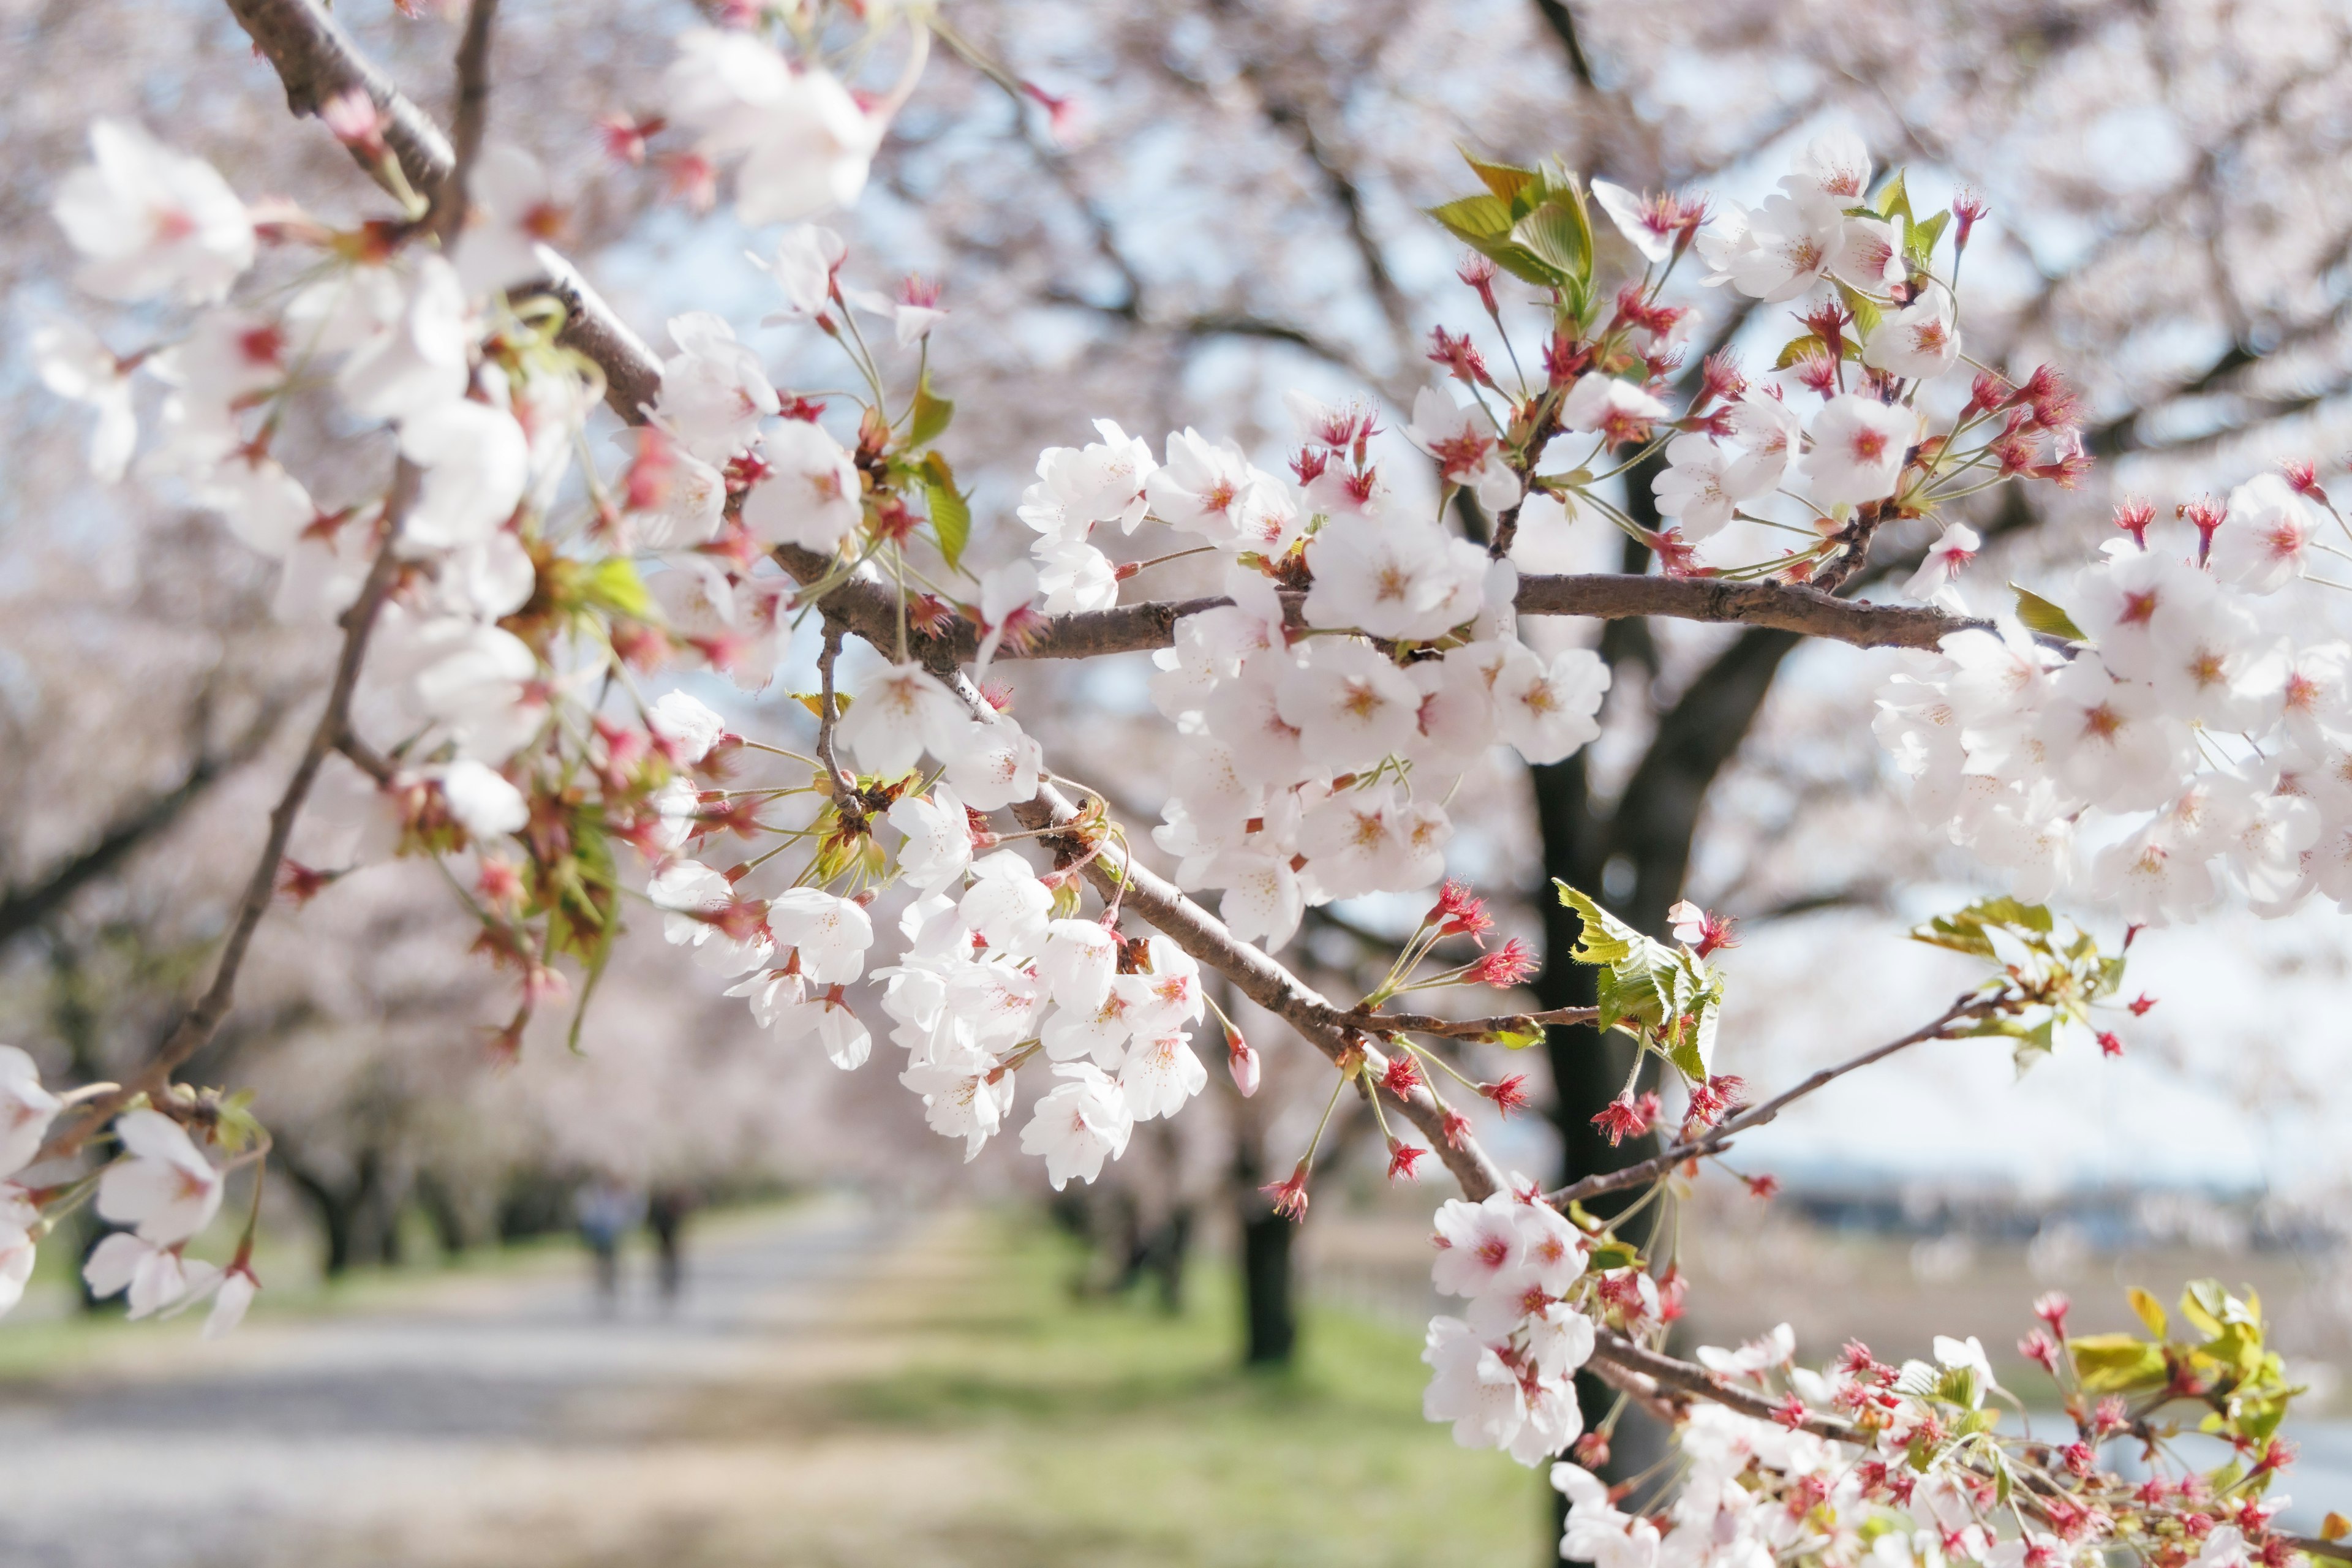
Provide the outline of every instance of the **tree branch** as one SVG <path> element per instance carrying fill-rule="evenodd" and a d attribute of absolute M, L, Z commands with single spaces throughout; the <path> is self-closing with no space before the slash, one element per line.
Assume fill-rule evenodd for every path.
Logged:
<path fill-rule="evenodd" d="M 142 801 L 118 816 L 89 847 L 50 868 L 37 883 L 0 892 L 0 947 L 37 926 L 64 907 L 80 889 L 110 873 L 134 851 L 163 832 L 222 776 L 251 761 L 276 731 L 285 706 L 273 698 L 233 744 L 221 752 L 201 749 L 179 781 L 166 791 Z"/>
<path fill-rule="evenodd" d="M 490 94 L 489 49 L 498 0 L 471 0 L 456 58 L 457 94 L 452 130 L 453 156 L 450 173 L 436 194 L 425 223 L 446 251 L 462 233 L 469 218 L 471 175 L 478 162 L 486 132 Z"/>
<path fill-rule="evenodd" d="M 1959 1019 L 1981 1015 L 1990 1004 L 1971 995 L 1961 997 L 1939 1017 L 1907 1035 L 1882 1044 L 1850 1059 L 1818 1071 L 1769 1101 L 1727 1118 L 1699 1138 L 1676 1143 L 1654 1157 L 1617 1170 L 1597 1173 L 1545 1194 L 1545 1200 L 1556 1206 L 1646 1183 L 1666 1174 L 1685 1161 L 1721 1152 L 1738 1134 L 1769 1123 L 1787 1106 L 1822 1089 L 1838 1079 L 1921 1042 L 1946 1037 L 1948 1029 Z"/>
<path fill-rule="evenodd" d="M 226 0 L 226 5 L 284 82 L 289 109 L 299 116 L 316 116 L 324 102 L 354 87 L 365 91 L 386 119 L 385 139 L 411 188 L 429 198 L 436 195 L 457 163 L 451 146 L 433 121 L 363 56 L 320 0 Z M 641 339 L 622 321 L 572 264 L 556 258 L 549 279 L 532 287 L 564 305 L 568 320 L 559 340 L 596 364 L 604 375 L 607 403 L 625 419 L 637 424 L 660 386 L 660 363 Z M 383 176 L 355 152 L 354 158 L 381 184 Z"/>
<path fill-rule="evenodd" d="M 1591 1025 L 1598 1018 L 1597 1007 L 1567 1007 L 1532 1013 L 1496 1016 L 1463 1020 L 1452 1020 L 1427 1015 L 1353 1010 L 1346 1016 L 1360 1027 L 1373 1034 L 1406 1032 L 1471 1040 L 1489 1039 L 1500 1032 L 1530 1033 L 1545 1026 Z"/>
<path fill-rule="evenodd" d="M 398 574 L 394 545 L 419 484 L 420 471 L 404 458 L 396 468 L 383 536 L 359 596 L 341 618 L 345 635 L 326 703 L 300 760 L 272 813 L 264 846 L 233 915 L 229 933 L 206 993 L 177 1024 L 148 1063 L 116 1090 L 90 1100 L 74 1120 L 52 1133 L 36 1158 L 47 1159 L 75 1152 L 88 1137 L 138 1095 L 160 1096 L 173 1071 L 212 1039 L 233 1005 L 236 980 L 253 937 L 274 896 L 278 872 L 292 829 L 322 763 L 347 731 L 350 708 L 372 632 Z"/>

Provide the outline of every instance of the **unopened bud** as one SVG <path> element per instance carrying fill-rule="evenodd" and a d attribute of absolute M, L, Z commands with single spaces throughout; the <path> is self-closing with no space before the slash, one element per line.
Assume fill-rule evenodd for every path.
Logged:
<path fill-rule="evenodd" d="M 1244 1099 L 1254 1096 L 1261 1081 L 1261 1058 L 1238 1030 L 1228 1025 L 1225 1032 L 1228 1047 L 1228 1065 L 1236 1089 Z"/>

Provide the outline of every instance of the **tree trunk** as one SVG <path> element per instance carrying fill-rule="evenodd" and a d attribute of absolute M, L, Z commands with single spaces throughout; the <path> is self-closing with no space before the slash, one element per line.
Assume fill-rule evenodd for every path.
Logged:
<path fill-rule="evenodd" d="M 1287 1365 L 1294 1357 L 1297 1339 L 1297 1325 L 1292 1291 L 1292 1248 L 1295 1222 L 1269 1211 L 1254 1191 L 1255 1207 L 1245 1199 L 1241 1221 L 1245 1303 L 1245 1362 L 1252 1366 Z"/>

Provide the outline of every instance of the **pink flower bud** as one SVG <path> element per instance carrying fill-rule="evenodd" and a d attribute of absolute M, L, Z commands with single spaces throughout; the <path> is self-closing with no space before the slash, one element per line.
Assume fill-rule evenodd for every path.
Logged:
<path fill-rule="evenodd" d="M 1228 1026 L 1226 1031 L 1229 1057 L 1229 1068 L 1237 1089 L 1244 1098 L 1253 1097 L 1259 1087 L 1261 1076 L 1261 1059 L 1239 1031 Z"/>

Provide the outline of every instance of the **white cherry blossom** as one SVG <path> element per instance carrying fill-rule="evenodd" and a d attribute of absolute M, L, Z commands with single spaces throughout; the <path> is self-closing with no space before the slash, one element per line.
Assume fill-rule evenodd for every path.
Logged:
<path fill-rule="evenodd" d="M 136 1110 L 117 1117 L 112 1126 L 126 1156 L 107 1167 L 100 1181 L 96 1201 L 98 1211 L 104 1218 L 135 1228 L 141 1241 L 167 1247 L 193 1237 L 209 1223 L 221 1205 L 226 1185 L 221 1173 L 198 1151 L 177 1122 L 152 1110 Z"/>
<path fill-rule="evenodd" d="M 1105 1159 L 1122 1155 L 1135 1121 L 1118 1085 L 1089 1061 L 1057 1065 L 1053 1071 L 1063 1081 L 1037 1101 L 1021 1136 L 1023 1152 L 1045 1158 L 1048 1184 L 1058 1192 L 1074 1177 L 1090 1184 L 1098 1177 Z"/>
<path fill-rule="evenodd" d="M 862 480 L 852 456 L 828 433 L 810 420 L 787 419 L 767 429 L 761 453 L 771 470 L 768 477 L 750 491 L 742 505 L 743 521 L 757 540 L 769 544 L 789 543 L 825 555 L 839 550 L 858 527 L 863 518 Z"/>
<path fill-rule="evenodd" d="M 163 145 L 134 123 L 100 118 L 89 128 L 93 163 L 74 170 L 60 182 L 51 211 L 71 242 L 88 259 L 77 279 L 84 289 L 110 300 L 135 300 L 168 295 L 190 304 L 218 301 L 253 262 L 256 247 L 254 226 L 245 206 L 209 163 Z"/>

